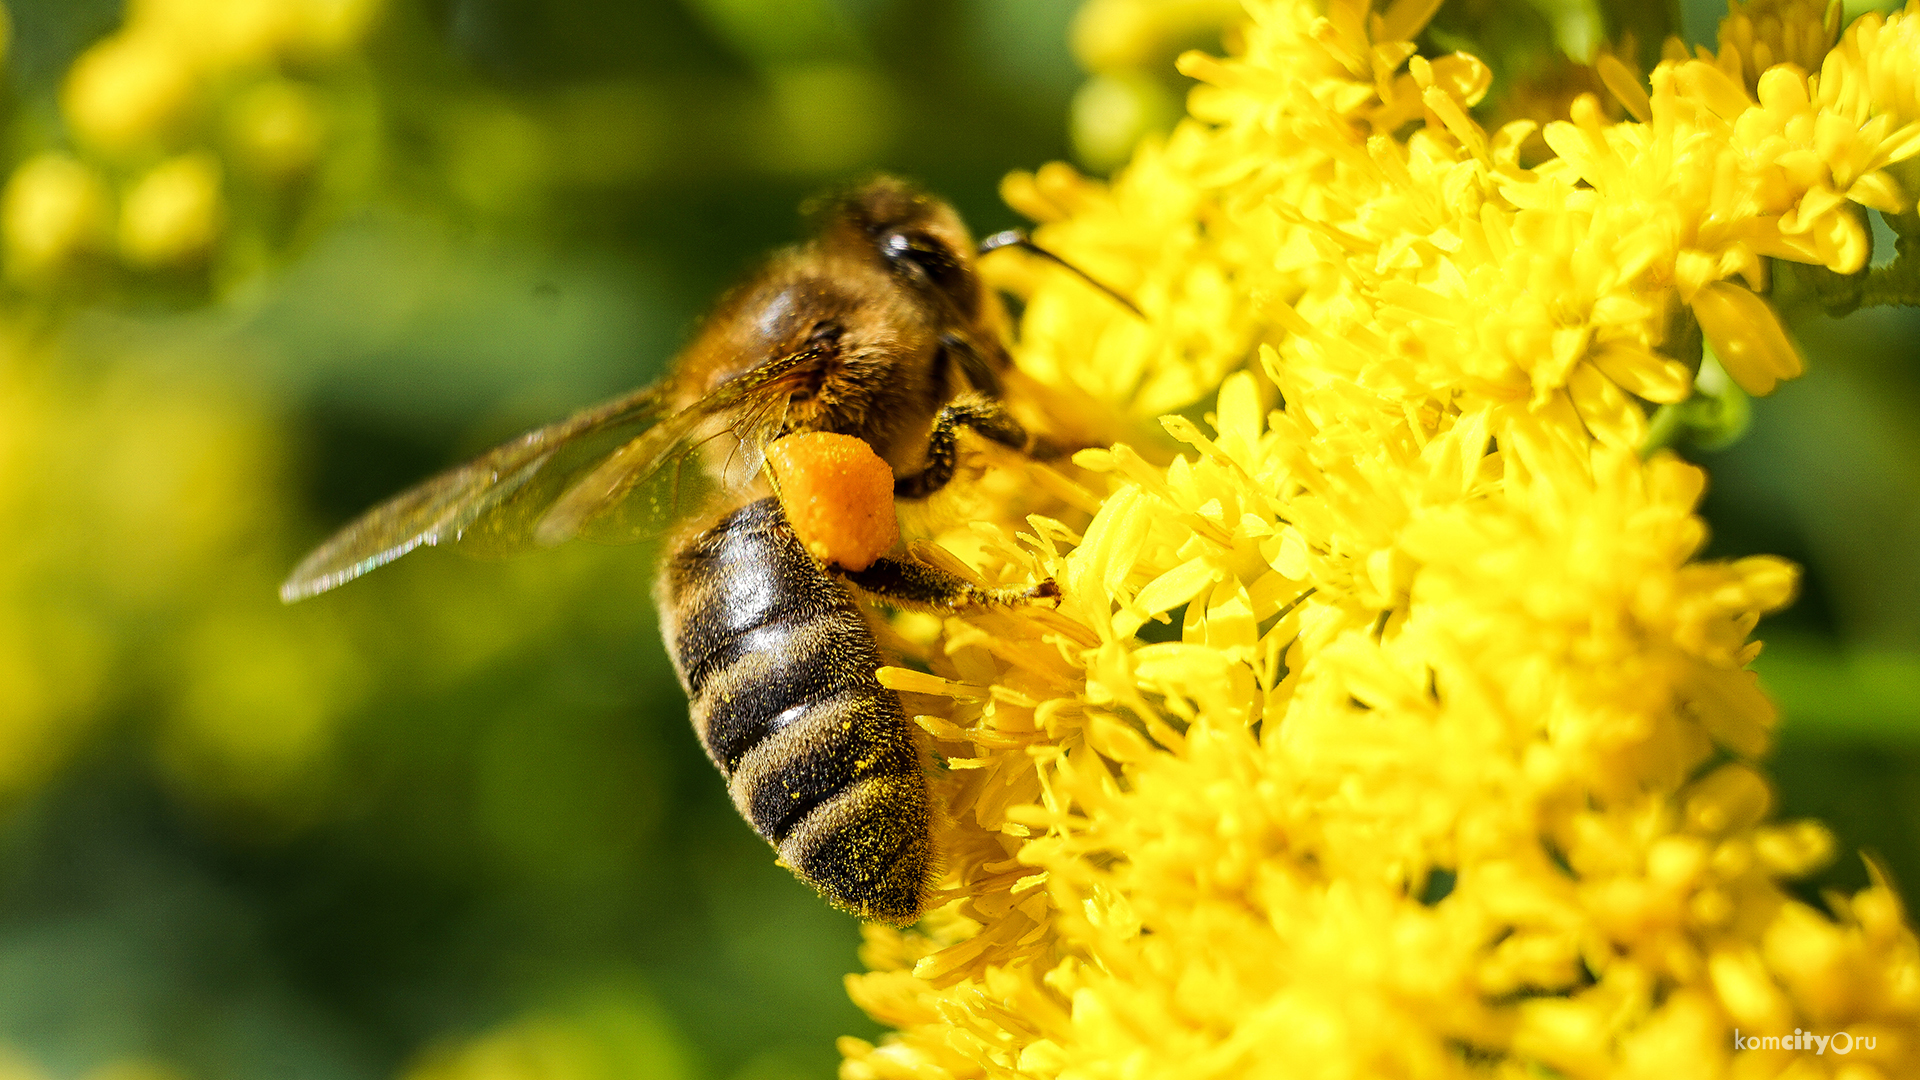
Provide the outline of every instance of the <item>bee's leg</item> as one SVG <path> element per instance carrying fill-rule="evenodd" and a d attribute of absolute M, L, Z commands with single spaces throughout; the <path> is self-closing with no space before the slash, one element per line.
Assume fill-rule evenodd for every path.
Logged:
<path fill-rule="evenodd" d="M 1025 450 L 1028 439 L 1026 431 L 999 401 L 982 395 L 971 394 L 962 396 L 943 408 L 936 417 L 930 434 L 925 466 L 920 472 L 896 479 L 895 496 L 906 499 L 922 499 L 945 486 L 952 478 L 958 458 L 958 429 L 966 428 L 987 439 L 1016 450 Z"/>
<path fill-rule="evenodd" d="M 1061 593 L 1058 585 L 1050 578 L 1026 588 L 983 588 L 956 574 L 919 562 L 882 557 L 860 572 L 841 569 L 835 571 L 861 590 L 905 607 L 945 614 L 967 607 L 991 605 L 1010 605 L 1044 601 L 1058 603 Z"/>

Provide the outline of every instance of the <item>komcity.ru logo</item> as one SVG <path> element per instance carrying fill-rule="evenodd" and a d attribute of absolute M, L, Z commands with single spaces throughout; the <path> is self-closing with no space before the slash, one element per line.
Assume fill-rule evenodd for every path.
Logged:
<path fill-rule="evenodd" d="M 1811 1050 L 1817 1054 L 1825 1054 L 1830 1047 L 1835 1054 L 1846 1055 L 1856 1048 L 1871 1050 L 1877 1047 L 1877 1035 L 1855 1037 L 1844 1031 L 1828 1035 L 1819 1035 L 1796 1028 L 1792 1035 L 1743 1036 L 1737 1027 L 1734 1031 L 1734 1050 L 1768 1049 L 1793 1050 Z"/>

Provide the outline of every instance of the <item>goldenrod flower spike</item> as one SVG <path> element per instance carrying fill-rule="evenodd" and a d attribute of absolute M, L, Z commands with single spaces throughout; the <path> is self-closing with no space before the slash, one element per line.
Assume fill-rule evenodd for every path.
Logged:
<path fill-rule="evenodd" d="M 99 256 L 114 252 L 125 267 L 145 272 L 200 272 L 216 266 L 229 228 L 225 189 L 229 177 L 287 185 L 322 165 L 330 138 L 326 103 L 316 91 L 326 66 L 360 41 L 381 6 L 381 0 L 132 0 L 118 29 L 90 45 L 67 71 L 59 95 L 61 120 L 79 157 L 41 155 L 17 167 L 9 181 L 3 236 L 7 278 L 53 291 Z M 0 50 L 7 36 L 4 8 L 0 8 Z"/>
<path fill-rule="evenodd" d="M 1851 1076 L 1888 1078 L 1920 1071 L 1920 947 L 1885 882 L 1819 911 L 1791 898 L 1781 883 L 1830 857 L 1831 839 L 1816 824 L 1770 823 L 1771 789 L 1753 762 L 1767 751 L 1776 714 L 1749 671 L 1756 619 L 1790 600 L 1796 571 L 1778 558 L 1699 562 L 1701 471 L 1663 453 L 1642 458 L 1648 407 L 1692 392 L 1691 321 L 1741 386 L 1762 394 L 1803 364 L 1767 300 L 1769 258 L 1856 269 L 1867 256 L 1860 207 L 1908 210 L 1912 197 L 1885 170 L 1916 153 L 1920 13 L 1866 17 L 1838 37 L 1824 7 L 1756 4 L 1733 13 L 1718 62 L 1672 54 L 1640 85 L 1623 63 L 1609 78 L 1638 119 L 1614 123 L 1587 97 L 1543 131 L 1552 159 L 1522 165 L 1527 123 L 1484 132 L 1470 110 L 1489 80 L 1473 57 L 1418 58 L 1408 43 L 1431 6 L 1250 0 L 1233 56 L 1181 58 L 1197 79 L 1190 119 L 1103 185 L 1055 165 L 1006 183 L 1008 201 L 1040 222 L 1039 241 L 1138 300 L 1144 322 L 1064 274 L 1030 276 L 1019 361 L 1036 380 L 1075 387 L 1139 417 L 1212 402 L 1204 422 L 1168 417 L 1172 464 L 1122 445 L 1077 455 L 1104 497 L 1083 530 L 1033 517 L 979 549 L 987 576 L 1054 575 L 1066 592 L 1059 612 L 1002 611 L 949 620 L 937 674 L 985 693 L 929 695 L 945 712 L 923 719 L 945 761 L 949 903 L 911 932 L 871 926 L 853 999 L 896 1030 L 877 1045 L 844 1039 L 843 1077 L 1755 1076 L 1773 1066 L 1734 1045 L 1734 1032 L 1846 1031 L 1878 1040 L 1844 1059 Z"/>

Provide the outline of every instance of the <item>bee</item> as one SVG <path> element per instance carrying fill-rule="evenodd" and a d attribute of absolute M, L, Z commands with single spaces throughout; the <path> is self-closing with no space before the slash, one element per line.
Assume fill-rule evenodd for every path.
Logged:
<path fill-rule="evenodd" d="M 884 657 L 856 597 L 863 593 L 909 608 L 940 611 L 1059 598 L 1051 579 L 1026 588 L 989 589 L 908 556 L 883 555 L 858 568 L 816 558 L 760 470 L 766 448 L 785 436 L 819 432 L 854 437 L 890 468 L 895 499 L 924 500 L 953 479 L 962 431 L 1024 453 L 1033 442 L 1003 402 L 1002 381 L 1010 370 L 1000 299 L 981 282 L 976 257 L 1011 244 L 1054 258 L 1011 231 L 976 246 L 953 208 L 901 181 L 882 177 L 828 199 L 812 239 L 776 254 L 724 297 L 662 382 L 523 435 L 376 506 L 326 541 L 297 566 L 280 591 L 289 603 L 327 591 L 422 546 L 456 542 L 480 550 L 513 551 L 549 546 L 579 536 L 616 542 L 640 539 L 667 510 L 703 509 L 670 545 L 655 591 L 666 647 L 689 701 L 692 724 L 744 817 L 796 875 L 834 905 L 862 917 L 905 925 L 922 914 L 939 863 L 923 736 L 876 674 Z"/>

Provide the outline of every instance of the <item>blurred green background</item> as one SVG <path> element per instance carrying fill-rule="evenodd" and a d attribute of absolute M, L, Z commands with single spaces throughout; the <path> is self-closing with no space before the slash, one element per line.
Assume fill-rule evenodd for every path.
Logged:
<path fill-rule="evenodd" d="M 505 564 L 424 553 L 321 599 L 283 609 L 273 590 L 301 552 L 370 503 L 500 438 L 657 377 L 708 301 L 761 252 L 800 234 L 796 206 L 823 186 L 884 168 L 950 196 L 980 234 L 1019 223 L 994 195 L 1003 173 L 1064 157 L 1101 170 L 1178 109 L 1179 80 L 1156 73 L 1180 46 L 1202 43 L 1230 3 L 1173 3 L 1152 48 L 1081 42 L 1091 80 L 1067 50 L 1073 0 L 146 0 L 11 0 L 6 79 L 5 285 L 0 287 L 0 960 L 0 1078 L 726 1077 L 755 1080 L 832 1074 L 835 1036 L 875 1034 L 839 986 L 856 964 L 857 926 L 792 880 L 735 814 L 691 734 L 653 625 L 650 552 L 579 545 Z M 1714 554 L 1781 552 L 1808 567 L 1803 600 L 1765 625 L 1762 669 L 1788 712 L 1776 765 L 1784 813 L 1825 817 L 1848 849 L 1876 850 L 1910 894 L 1920 883 L 1920 387 L 1910 313 L 1800 318 L 1812 373 L 1753 406 L 1751 432 L 1724 450 L 1687 449 L 1713 470 Z M 1435 41 L 1494 25 L 1521 52 L 1566 35 L 1582 5 L 1461 4 Z M 1865 882 L 1861 862 L 1844 853 L 1814 886 Z M 1694 11 L 1684 29 L 1710 40 L 1715 17 Z"/>

